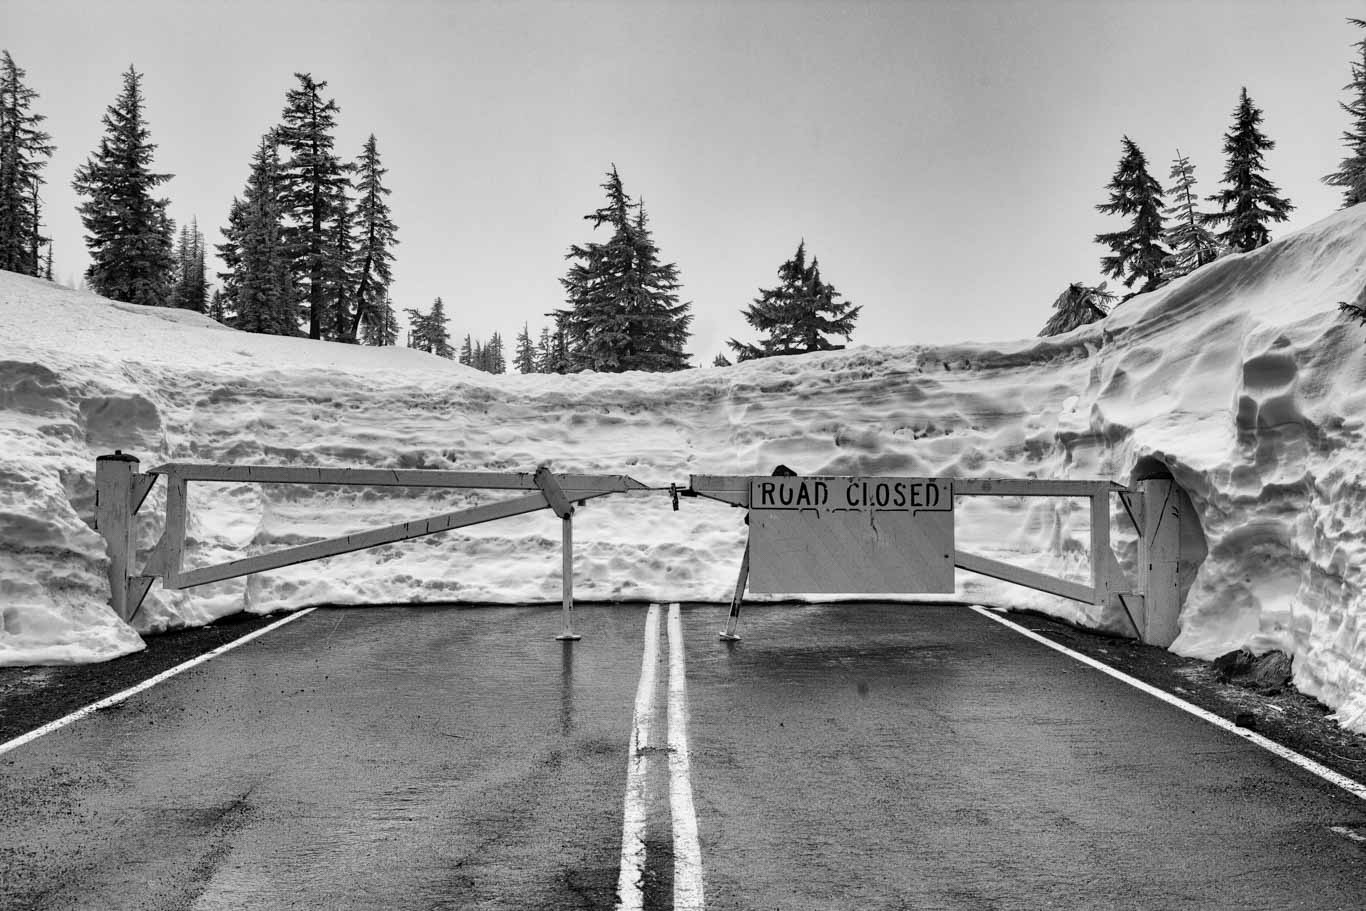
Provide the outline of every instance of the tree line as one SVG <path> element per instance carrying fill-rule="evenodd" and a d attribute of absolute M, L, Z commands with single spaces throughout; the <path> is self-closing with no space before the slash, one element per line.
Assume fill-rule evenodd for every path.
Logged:
<path fill-rule="evenodd" d="M 1102 213 L 1130 217 L 1127 229 L 1095 235 L 1095 241 L 1110 249 L 1101 259 L 1102 275 L 1121 281 L 1126 289 L 1138 288 L 1122 297 L 1103 282 L 1097 287 L 1074 281 L 1055 300 L 1052 314 L 1038 335 L 1054 336 L 1102 318 L 1112 309 L 1137 294 L 1153 291 L 1231 253 L 1246 253 L 1271 243 L 1270 223 L 1284 222 L 1295 207 L 1267 177 L 1264 155 L 1276 145 L 1262 130 L 1263 114 L 1243 87 L 1222 145 L 1226 160 L 1220 190 L 1202 201 L 1218 205 L 1217 211 L 1203 211 L 1195 186 L 1195 167 L 1178 148 L 1169 171 L 1170 188 L 1166 191 L 1149 172 L 1146 157 L 1130 136 L 1123 136 L 1121 160 L 1108 186 L 1109 200 L 1095 207 Z M 1352 126 L 1342 137 L 1348 151 L 1337 169 L 1321 179 L 1327 185 L 1343 188 L 1342 209 L 1366 200 L 1366 41 L 1354 42 L 1361 58 L 1351 64 L 1351 80 L 1343 89 L 1352 93 L 1351 101 L 1339 105 L 1352 119 Z M 1340 308 L 1366 323 L 1366 307 L 1343 303 Z M 1366 27 L 1366 20 L 1348 19 L 1353 26 Z"/>
<path fill-rule="evenodd" d="M 338 106 L 312 74 L 296 73 L 277 124 L 268 126 L 253 150 L 243 191 L 232 200 L 216 251 L 223 266 L 212 289 L 198 219 L 176 231 L 159 188 L 174 176 L 156 171 L 139 72 L 129 66 L 121 91 L 103 116 L 104 135 L 72 179 L 91 262 L 83 277 L 94 292 L 120 301 L 192 309 L 241 330 L 374 345 L 398 345 L 401 328 L 389 292 L 398 241 L 376 137 L 371 133 L 353 162 L 334 151 Z M 405 309 L 409 328 L 404 344 L 489 372 L 666 371 L 688 368 L 693 305 L 680 299 L 680 271 L 661 256 L 643 199 L 630 197 L 614 164 L 605 176 L 603 205 L 583 217 L 606 237 L 570 246 L 561 283 L 565 306 L 552 310 L 536 338 L 524 324 L 509 361 L 501 333 L 453 347 L 444 304 L 439 296 L 427 310 Z M 1263 114 L 1243 87 L 1224 141 L 1226 163 L 1220 191 L 1200 199 L 1190 158 L 1177 149 L 1166 190 L 1151 174 L 1140 146 L 1126 135 L 1101 213 L 1129 218 L 1126 228 L 1094 236 L 1108 251 L 1101 259 L 1102 284 L 1072 283 L 1060 294 L 1040 335 L 1054 335 L 1098 319 L 1136 294 L 1152 291 L 1230 253 L 1247 252 L 1270 243 L 1270 224 L 1285 221 L 1294 207 L 1265 175 L 1264 154 L 1276 145 L 1261 129 Z M 53 241 L 43 233 L 43 170 L 55 149 L 24 72 L 5 50 L 0 58 L 0 268 L 51 279 Z M 736 360 L 838 349 L 834 339 L 850 340 L 861 310 L 826 281 L 803 239 L 777 270 L 778 282 L 740 311 L 759 338 L 726 342 Z M 1354 43 L 1361 57 L 1351 64 L 1350 101 L 1341 105 L 1353 122 L 1342 138 L 1349 152 L 1324 182 L 1344 189 L 1343 208 L 1366 200 L 1366 43 Z M 1343 309 L 1366 322 L 1366 306 L 1343 304 Z M 1123 284 L 1128 293 L 1108 289 L 1109 278 Z M 716 354 L 714 365 L 730 364 L 725 354 Z"/>

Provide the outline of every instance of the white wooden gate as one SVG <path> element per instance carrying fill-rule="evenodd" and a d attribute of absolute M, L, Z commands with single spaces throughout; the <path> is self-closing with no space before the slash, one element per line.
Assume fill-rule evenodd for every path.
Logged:
<path fill-rule="evenodd" d="M 558 639 L 578 639 L 572 630 L 573 548 L 572 527 L 573 503 L 616 492 L 649 489 L 628 476 L 555 474 L 543 466 L 533 473 L 462 472 L 414 469 L 359 469 L 282 466 L 235 466 L 170 463 L 140 473 L 137 458 L 119 451 L 96 459 L 96 525 L 105 538 L 110 561 L 111 606 L 122 619 L 131 620 L 137 613 L 153 581 L 159 578 L 166 589 L 182 589 L 545 509 L 555 511 L 562 523 L 562 631 Z M 182 568 L 187 511 L 187 485 L 191 481 L 253 483 L 517 490 L 533 492 L 507 500 L 406 522 L 187 571 Z M 136 516 L 159 476 L 166 479 L 167 489 L 164 531 L 142 567 L 134 572 Z"/>
<path fill-rule="evenodd" d="M 1087 584 L 1052 576 L 958 549 L 948 539 L 954 567 L 1107 609 L 1116 601 L 1126 614 L 1138 639 L 1166 647 L 1175 639 L 1181 598 L 1177 567 L 1180 559 L 1179 522 L 1161 520 L 1173 506 L 1171 478 L 1140 481 L 1137 491 L 1109 481 L 1010 479 L 904 479 L 881 479 L 885 481 L 945 485 L 952 491 L 949 496 L 1070 497 L 1090 500 L 1091 578 Z M 685 495 L 706 497 L 749 509 L 751 517 L 765 506 L 757 499 L 762 484 L 776 480 L 769 476 L 729 476 L 693 475 Z M 1111 549 L 1110 497 L 1117 496 L 1139 533 L 1138 579 L 1130 581 Z M 753 521 L 722 639 L 735 640 L 739 614 L 751 570 L 751 550 L 757 537 Z M 843 485 L 865 479 L 832 478 L 778 479 L 782 481 L 804 480 L 837 490 Z M 953 592 L 952 584 L 946 588 L 877 589 L 889 593 Z M 815 563 L 829 562 L 833 554 L 809 549 L 799 556 Z M 789 535 L 800 544 L 813 535 Z M 823 588 L 816 591 L 842 591 L 846 589 Z M 872 513 L 884 508 L 874 502 Z M 867 592 L 865 587 L 851 590 Z"/>

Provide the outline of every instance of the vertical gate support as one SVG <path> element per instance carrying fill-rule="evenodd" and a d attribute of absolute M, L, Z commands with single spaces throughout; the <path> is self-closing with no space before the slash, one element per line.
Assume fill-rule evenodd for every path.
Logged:
<path fill-rule="evenodd" d="M 97 456 L 95 477 L 96 495 L 96 526 L 104 538 L 109 562 L 108 573 L 111 595 L 109 604 L 120 619 L 127 622 L 130 612 L 128 595 L 130 562 L 135 556 L 134 490 L 138 479 L 139 460 L 118 450 L 114 454 Z"/>
<path fill-rule="evenodd" d="M 535 473 L 534 480 L 552 510 L 560 517 L 562 526 L 562 632 L 555 638 L 562 641 L 576 641 L 582 637 L 573 631 L 572 615 L 573 607 L 573 544 L 572 525 L 573 507 L 566 498 L 554 474 L 546 466 L 540 466 Z"/>
<path fill-rule="evenodd" d="M 1139 481 L 1138 485 L 1142 498 L 1142 526 L 1139 541 L 1138 567 L 1144 604 L 1141 635 L 1145 643 L 1168 648 L 1178 635 L 1178 620 L 1181 604 L 1179 567 L 1181 552 L 1181 505 L 1183 500 L 1173 480 L 1153 478 Z"/>

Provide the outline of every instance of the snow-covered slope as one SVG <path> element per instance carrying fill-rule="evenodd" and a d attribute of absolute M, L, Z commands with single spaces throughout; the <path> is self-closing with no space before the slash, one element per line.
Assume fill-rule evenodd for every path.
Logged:
<path fill-rule="evenodd" d="M 1366 731 L 1366 605 L 1359 566 L 1366 523 L 1361 436 L 1366 407 L 1365 331 L 1338 316 L 1336 302 L 1355 299 L 1366 281 L 1366 208 L 1357 206 L 1249 255 L 1226 258 L 1156 293 L 1132 300 L 1103 322 L 1054 339 L 944 347 L 868 348 L 665 375 L 491 377 L 427 355 L 241 334 L 191 314 L 123 305 L 4 272 L 0 281 L 0 664 L 100 660 L 140 647 L 140 636 L 107 610 L 102 539 L 92 530 L 94 457 L 117 448 L 136 454 L 146 469 L 167 461 L 525 470 L 547 463 L 557 470 L 629 474 L 653 486 L 686 481 L 689 473 L 767 473 L 780 462 L 808 474 L 1108 478 L 1127 483 L 1140 457 L 1164 462 L 1197 506 L 1210 551 L 1191 589 L 1175 651 L 1209 657 L 1238 646 L 1284 649 L 1295 657 L 1296 684 L 1338 709 L 1345 724 Z M 136 623 L 140 632 L 209 621 L 228 612 L 325 602 L 554 601 L 558 596 L 558 522 L 547 512 L 180 593 L 154 590 Z M 587 599 L 726 599 L 732 587 L 745 533 L 740 511 L 706 500 L 685 500 L 676 514 L 661 493 L 595 499 L 576 515 L 577 595 Z M 495 495 L 192 484 L 189 565 L 434 513 Z M 1082 501 L 973 499 L 960 503 L 959 546 L 1084 579 L 1089 519 Z M 1120 617 L 1088 615 L 1089 607 L 959 573 L 960 598 L 1035 606 L 1093 626 L 1121 628 Z M 161 487 L 144 508 L 143 546 L 155 540 Z M 1126 566 L 1135 558 L 1132 534 L 1115 542 Z"/>

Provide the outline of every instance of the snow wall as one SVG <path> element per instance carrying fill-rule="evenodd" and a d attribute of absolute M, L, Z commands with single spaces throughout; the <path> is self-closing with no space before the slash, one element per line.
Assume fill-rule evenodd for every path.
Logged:
<path fill-rule="evenodd" d="M 263 612 L 320 603 L 556 602 L 559 594 L 559 526 L 549 511 L 183 592 L 152 591 L 133 629 L 108 609 L 103 542 L 92 528 L 94 457 L 118 448 L 139 457 L 144 470 L 168 461 L 529 471 L 544 463 L 559 471 L 628 474 L 650 485 L 685 484 L 689 474 L 766 474 L 781 462 L 805 474 L 1130 479 L 1136 465 L 1165 465 L 1196 506 L 1210 550 L 1190 590 L 1174 652 L 1208 658 L 1240 646 L 1291 653 L 1298 687 L 1335 708 L 1346 726 L 1366 732 L 1366 603 L 1361 584 L 1366 511 L 1362 430 L 1366 407 L 1366 330 L 1338 315 L 1337 302 L 1356 300 L 1366 280 L 1366 205 L 1330 217 L 1252 254 L 1225 258 L 1159 291 L 1124 303 L 1110 318 L 1057 338 L 1000 344 L 855 349 L 662 375 L 489 376 L 422 353 L 248 335 L 185 312 L 134 307 L 0 271 L 0 657 L 0 665 L 96 661 L 139 649 L 140 634 L 204 623 L 243 609 Z M 742 511 L 709 500 L 686 500 L 675 514 L 665 493 L 594 499 L 576 514 L 576 595 L 596 600 L 728 600 L 746 533 Z M 490 501 L 496 493 L 192 484 L 187 567 Z M 1085 581 L 1090 520 L 1085 500 L 960 499 L 958 546 Z M 1124 617 L 959 571 L 958 599 L 1034 607 L 1087 626 L 1123 631 Z M 158 535 L 165 486 L 159 483 L 144 509 L 139 543 L 148 548 Z M 1137 544 L 1116 499 L 1115 550 L 1131 571 Z"/>

